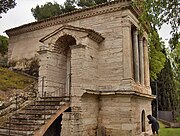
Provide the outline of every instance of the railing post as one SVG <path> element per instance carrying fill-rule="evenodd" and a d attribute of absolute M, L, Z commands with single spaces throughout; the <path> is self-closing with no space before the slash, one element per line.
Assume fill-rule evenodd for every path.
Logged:
<path fill-rule="evenodd" d="M 46 96 L 46 92 L 44 92 L 44 125 L 45 123 L 46 117 L 45 119 L 46 113 L 45 114 L 46 111 L 46 100 L 45 102 Z"/>
<path fill-rule="evenodd" d="M 157 108 L 156 106 L 157 110 L 157 114 L 156 112 L 157 116 L 157 119 L 159 119 L 158 112 L 158 108 L 159 110 L 158 105 L 158 94 L 157 85 L 157 81 L 155 81 L 155 85 L 156 95 L 156 104 Z"/>
<path fill-rule="evenodd" d="M 16 111 L 18 109 L 18 105 L 17 98 L 18 100 L 17 95 L 18 95 L 16 91 L 16 96 L 15 94 L 16 98 L 15 96 L 16 104 Z"/>
<path fill-rule="evenodd" d="M 44 88 L 44 79 L 45 77 L 43 75 L 42 80 L 42 96 L 43 98 Z"/>
<path fill-rule="evenodd" d="M 9 131 L 8 134 L 9 132 L 9 136 L 10 136 L 10 131 L 11 125 L 10 121 L 11 123 L 11 117 L 9 117 L 9 129 L 8 127 Z"/>

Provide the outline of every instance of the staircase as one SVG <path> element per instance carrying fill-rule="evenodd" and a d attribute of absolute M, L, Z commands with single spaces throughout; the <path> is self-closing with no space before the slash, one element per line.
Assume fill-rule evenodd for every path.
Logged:
<path fill-rule="evenodd" d="M 69 97 L 44 97 L 37 100 L 36 100 L 20 110 L 9 118 L 1 127 L 0 125 L 0 136 L 31 136 L 36 135 L 41 136 L 37 133 L 42 129 L 40 128 L 47 128 L 47 125 L 45 124 L 49 124 L 52 122 L 64 111 L 69 108 L 69 101 L 70 101 Z"/>

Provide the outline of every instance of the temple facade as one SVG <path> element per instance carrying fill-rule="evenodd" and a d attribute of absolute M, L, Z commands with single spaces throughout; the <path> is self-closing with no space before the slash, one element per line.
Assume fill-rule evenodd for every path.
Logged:
<path fill-rule="evenodd" d="M 79 10 L 41 21 L 28 24 L 15 28 L 6 31 L 9 37 L 9 50 L 8 54 L 9 62 L 16 62 L 15 67 L 23 68 L 28 63 L 21 60 L 26 59 L 26 60 L 37 57 L 39 61 L 39 96 L 43 96 L 45 91 L 47 97 L 70 97 L 70 106 L 67 110 L 58 115 L 63 117 L 60 122 L 61 126 L 60 136 L 138 136 L 148 134 L 150 130 L 146 116 L 151 113 L 151 102 L 154 97 L 151 95 L 149 71 L 147 36 L 147 28 L 140 34 L 138 33 L 139 27 L 139 23 L 138 18 L 139 14 L 139 10 L 131 4 L 131 0 L 120 0 L 118 1 L 101 4 L 90 8 Z M 43 136 L 47 130 L 44 130 L 42 133 Z"/>

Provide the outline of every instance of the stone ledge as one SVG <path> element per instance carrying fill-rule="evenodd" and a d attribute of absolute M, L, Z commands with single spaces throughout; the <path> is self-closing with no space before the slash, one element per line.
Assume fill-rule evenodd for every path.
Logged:
<path fill-rule="evenodd" d="M 141 97 L 145 97 L 149 99 L 153 99 L 157 98 L 153 95 L 145 94 L 146 93 L 141 93 L 136 91 L 126 90 L 127 91 L 121 90 L 106 90 L 102 91 L 96 90 L 85 89 L 85 92 L 83 92 L 88 94 L 103 95 L 132 95 Z"/>

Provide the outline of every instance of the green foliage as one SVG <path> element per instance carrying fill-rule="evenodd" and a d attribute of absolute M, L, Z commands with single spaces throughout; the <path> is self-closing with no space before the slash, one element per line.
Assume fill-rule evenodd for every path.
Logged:
<path fill-rule="evenodd" d="M 175 110 L 178 106 L 178 94 L 177 89 L 175 85 L 174 75 L 173 74 L 173 70 L 171 66 L 171 63 L 169 59 L 167 59 L 165 65 L 165 66 L 162 70 L 160 74 L 158 76 L 158 93 L 159 105 L 159 109 L 162 110 Z"/>
<path fill-rule="evenodd" d="M 164 48 L 160 45 L 162 44 L 156 44 L 161 42 L 161 40 L 158 35 L 154 34 L 154 31 L 158 32 L 157 31 L 157 30 L 162 28 L 160 27 L 165 23 L 170 25 L 172 29 L 172 37 L 170 41 L 170 47 L 171 49 L 175 49 L 180 37 L 179 27 L 180 23 L 180 14 L 179 10 L 180 6 L 179 0 L 163 1 L 165 0 L 150 0 L 152 1 L 146 0 L 134 0 L 134 4 L 141 9 L 142 12 L 140 17 L 139 18 L 141 26 L 146 25 L 151 26 L 149 27 L 150 31 L 149 36 L 151 42 L 150 43 L 150 65 L 151 81 L 155 80 L 157 77 L 157 75 L 163 67 L 164 60 L 164 56 L 163 58 L 159 58 L 163 56 L 161 51 L 158 48 L 157 50 L 157 45 L 158 46 L 163 49 Z M 156 46 L 156 47 L 153 47 L 153 41 L 155 43 L 154 46 Z M 155 35 L 156 36 L 158 37 L 156 39 Z M 161 62 L 162 60 L 162 64 Z"/>
<path fill-rule="evenodd" d="M 3 91 L 7 91 L 11 89 L 22 89 L 33 82 L 33 79 L 27 77 L 13 72 L 14 71 L 11 71 L 5 68 L 0 67 L 0 90 Z"/>
<path fill-rule="evenodd" d="M 0 3 L 0 15 L 2 13 L 6 13 L 8 10 L 14 8 L 16 4 L 15 0 L 1 0 Z"/>
<path fill-rule="evenodd" d="M 76 0 L 67 0 L 64 2 L 64 6 L 62 6 L 63 8 L 62 9 L 63 13 L 72 12 L 70 11 L 76 10 L 75 1 Z"/>
<path fill-rule="evenodd" d="M 150 55 L 149 59 L 150 67 L 150 75 L 151 81 L 153 81 L 157 79 L 157 74 L 161 72 L 161 71 L 164 67 L 164 66 L 166 59 L 165 54 L 164 56 L 163 50 L 164 46 L 163 43 L 159 37 L 158 33 L 155 31 L 153 31 L 153 32 L 149 34 L 149 51 Z"/>
<path fill-rule="evenodd" d="M 36 20 L 40 20 L 52 17 L 52 16 L 56 16 L 63 13 L 63 7 L 58 4 L 59 3 L 54 2 L 54 4 L 50 3 L 52 2 L 48 2 L 44 5 L 40 5 L 42 6 L 37 5 L 36 8 L 32 8 L 31 11 Z"/>
<path fill-rule="evenodd" d="M 173 69 L 173 74 L 175 85 L 175 89 L 176 87 L 178 98 L 177 96 L 177 101 L 180 101 L 180 41 L 177 45 L 176 43 L 176 48 L 170 52 L 170 54 L 172 61 L 171 61 Z M 177 106 L 180 111 L 180 102 L 178 106 Z"/>
<path fill-rule="evenodd" d="M 49 2 L 44 5 L 40 5 L 42 6 L 37 5 L 36 8 L 32 8 L 31 11 L 36 20 L 40 20 L 49 18 L 55 16 L 65 13 L 73 11 L 79 8 L 84 8 L 92 6 L 110 1 L 111 0 L 66 0 L 63 5 L 59 5 L 58 3 L 54 2 L 54 4 L 50 2 Z"/>
<path fill-rule="evenodd" d="M 84 8 L 92 6 L 96 4 L 94 0 L 77 0 L 77 5 L 80 7 Z"/>
<path fill-rule="evenodd" d="M 106 3 L 104 2 L 112 1 L 110 0 L 77 0 L 76 2 L 78 6 L 84 8 L 96 5 L 97 4 Z"/>
<path fill-rule="evenodd" d="M 171 25 L 169 26 L 171 26 L 174 33 L 178 33 L 179 29 L 180 21 L 180 14 L 179 10 L 180 6 L 179 0 L 143 0 L 134 0 L 135 5 L 136 5 L 142 9 L 142 11 L 143 11 L 141 16 L 140 19 L 144 24 L 150 23 L 151 25 L 154 29 L 158 29 L 161 28 L 162 24 L 166 23 Z"/>
<path fill-rule="evenodd" d="M 4 55 L 7 53 L 8 49 L 8 38 L 4 36 L 0 35 L 0 52 L 3 56 Z"/>

